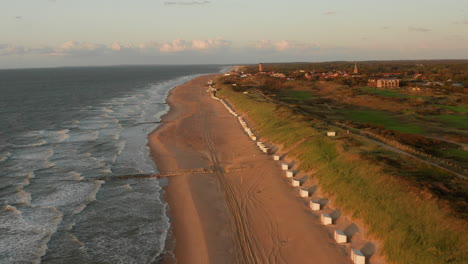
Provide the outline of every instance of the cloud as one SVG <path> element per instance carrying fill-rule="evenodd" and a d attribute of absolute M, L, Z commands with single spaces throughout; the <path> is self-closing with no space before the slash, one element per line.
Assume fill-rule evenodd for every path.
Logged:
<path fill-rule="evenodd" d="M 164 5 L 182 5 L 186 6 L 193 5 L 204 5 L 212 3 L 209 1 L 164 1 Z"/>
<path fill-rule="evenodd" d="M 159 50 L 164 53 L 171 53 L 187 51 L 194 50 L 200 51 L 213 50 L 230 47 L 231 42 L 220 38 L 216 38 L 214 39 L 197 39 L 189 41 L 185 40 L 179 39 L 164 43 L 160 45 Z"/>
<path fill-rule="evenodd" d="M 6 48 L 7 53 L 12 54 L 14 54 L 19 55 L 28 53 L 29 49 L 25 47 L 21 46 L 11 46 Z"/>
<path fill-rule="evenodd" d="M 304 51 L 314 49 L 316 49 L 320 47 L 320 43 L 319 42 L 313 43 L 309 43 L 295 42 L 287 40 L 271 41 L 273 40 L 259 40 L 249 45 L 251 46 L 258 50 L 266 50 L 279 52 L 294 51 Z"/>
<path fill-rule="evenodd" d="M 16 16 L 15 19 L 19 19 L 18 20 L 22 19 L 22 16 Z"/>
<path fill-rule="evenodd" d="M 189 44 L 188 42 L 184 40 L 178 39 L 179 40 L 174 40 L 170 42 L 163 43 L 160 47 L 160 51 L 166 53 L 179 52 L 184 51 L 189 49 Z"/>
<path fill-rule="evenodd" d="M 387 26 L 386 26 L 381 27 L 382 30 L 387 30 L 391 28 Z"/>
<path fill-rule="evenodd" d="M 414 32 L 427 32 L 431 31 L 431 29 L 420 27 L 409 26 L 408 29 L 409 31 Z"/>
<path fill-rule="evenodd" d="M 321 14 L 328 16 L 334 15 L 338 12 L 332 11 L 328 11 Z"/>
<path fill-rule="evenodd" d="M 103 44 L 98 44 L 86 42 L 72 41 L 68 41 L 63 43 L 60 47 L 56 48 L 52 48 L 52 52 L 48 53 L 49 55 L 60 56 L 88 56 L 97 55 L 105 53 L 109 49 Z"/>
<path fill-rule="evenodd" d="M 287 40 L 274 41 L 270 40 L 261 40 L 257 41 L 253 44 L 256 49 L 265 50 L 270 50 L 283 51 L 287 50 L 291 48 L 291 45 L 289 41 Z"/>
<path fill-rule="evenodd" d="M 211 39 L 203 39 L 185 40 L 179 39 L 162 43 L 151 41 L 144 43 L 134 44 L 122 43 L 117 41 L 110 44 L 110 45 L 76 41 L 67 41 L 58 46 L 27 47 L 15 45 L 11 45 L 6 43 L 0 43 L 0 55 L 4 56 L 9 55 L 32 54 L 54 56 L 67 56 L 82 57 L 95 56 L 124 54 L 128 55 L 135 54 L 142 54 L 153 55 L 165 53 L 173 53 L 189 51 L 196 52 L 203 52 L 214 51 L 229 48 L 232 42 L 221 38 L 215 38 Z"/>

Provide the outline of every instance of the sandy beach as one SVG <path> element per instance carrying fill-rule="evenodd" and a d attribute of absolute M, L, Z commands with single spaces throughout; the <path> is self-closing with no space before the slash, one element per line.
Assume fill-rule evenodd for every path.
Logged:
<path fill-rule="evenodd" d="M 351 263 L 343 249 L 338 246 L 317 217 L 311 213 L 305 200 L 299 197 L 298 189 L 292 187 L 281 169 L 279 163 L 260 151 L 254 142 L 247 137 L 236 118 L 229 114 L 220 102 L 212 99 L 205 93 L 207 81 L 214 78 L 214 74 L 194 79 L 172 90 L 168 100 L 171 110 L 163 119 L 165 123 L 149 135 L 149 143 L 154 161 L 160 171 L 185 171 L 184 175 L 170 177 L 165 196 L 170 208 L 170 213 L 175 245 L 174 253 L 178 263 L 315 263 L 319 264 L 336 263 Z M 199 174 L 187 172 L 201 168 L 212 169 L 213 173 Z"/>

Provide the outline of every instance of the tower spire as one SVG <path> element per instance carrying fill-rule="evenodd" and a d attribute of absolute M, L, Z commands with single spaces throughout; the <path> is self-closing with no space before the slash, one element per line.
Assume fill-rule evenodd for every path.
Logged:
<path fill-rule="evenodd" d="M 355 63 L 354 69 L 353 73 L 355 74 L 359 74 L 358 73 L 357 63 Z"/>

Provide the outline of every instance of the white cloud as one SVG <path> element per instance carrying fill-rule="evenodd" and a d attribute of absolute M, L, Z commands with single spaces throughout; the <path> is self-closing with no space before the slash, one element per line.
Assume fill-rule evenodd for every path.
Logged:
<path fill-rule="evenodd" d="M 252 46 L 256 49 L 259 50 L 267 50 L 280 52 L 293 51 L 301 51 L 313 49 L 316 49 L 321 46 L 319 42 L 313 43 L 307 43 L 297 42 L 286 40 L 273 41 L 271 40 L 260 40 L 255 42 L 254 42 Z"/>
<path fill-rule="evenodd" d="M 276 50 L 279 51 L 285 51 L 291 49 L 291 45 L 289 41 L 285 40 L 281 40 L 281 41 L 276 42 L 273 44 Z"/>
<path fill-rule="evenodd" d="M 220 38 L 216 38 L 214 39 L 197 39 L 189 41 L 180 39 L 175 40 L 161 44 L 159 50 L 164 53 L 170 53 L 187 51 L 194 50 L 200 51 L 215 50 L 228 47 L 231 45 L 231 42 Z"/>
<path fill-rule="evenodd" d="M 259 40 L 254 43 L 254 47 L 257 49 L 265 50 L 269 50 L 284 51 L 291 49 L 291 45 L 290 41 L 286 40 L 275 41 L 269 40 Z"/>
<path fill-rule="evenodd" d="M 178 52 L 184 51 L 189 49 L 189 44 L 188 42 L 184 40 L 178 39 L 179 40 L 174 40 L 170 42 L 163 43 L 160 47 L 160 51 L 165 53 L 169 53 Z"/>
<path fill-rule="evenodd" d="M 102 44 L 98 44 L 86 42 L 72 41 L 68 41 L 63 43 L 59 48 L 53 48 L 53 52 L 49 53 L 49 55 L 62 56 L 70 55 L 71 56 L 84 56 L 97 55 L 105 53 L 107 49 L 106 45 Z"/>
<path fill-rule="evenodd" d="M 4 55 L 2 56 L 9 55 L 21 55 L 30 52 L 30 49 L 26 47 L 22 46 L 15 45 L 1 44 L 0 45 L 0 55 Z"/>
<path fill-rule="evenodd" d="M 221 38 L 217 38 L 215 39 L 204 39 L 206 40 L 200 39 L 192 40 L 192 48 L 195 50 L 206 50 L 217 49 L 225 47 L 229 47 L 231 44 L 231 42 L 223 39 Z"/>

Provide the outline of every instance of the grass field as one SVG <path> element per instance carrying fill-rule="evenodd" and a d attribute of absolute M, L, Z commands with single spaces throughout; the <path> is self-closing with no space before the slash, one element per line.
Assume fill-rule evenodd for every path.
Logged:
<path fill-rule="evenodd" d="M 468 113 L 468 108 L 465 106 L 461 105 L 457 106 L 453 106 L 443 105 L 436 104 L 435 106 L 450 110 L 454 112 L 463 113 Z"/>
<path fill-rule="evenodd" d="M 406 98 L 417 97 L 419 96 L 408 95 L 400 93 L 400 91 L 392 89 L 382 89 L 367 87 L 363 87 L 365 88 L 360 88 L 360 90 L 366 93 L 373 94 L 386 97 L 393 97 Z"/>
<path fill-rule="evenodd" d="M 301 171 L 315 171 L 314 176 L 318 179 L 323 190 L 333 196 L 336 204 L 340 209 L 356 218 L 360 219 L 369 227 L 369 232 L 384 241 L 383 252 L 391 263 L 407 264 L 412 263 L 437 264 L 444 263 L 468 263 L 468 236 L 466 232 L 466 223 L 452 217 L 450 213 L 440 207 L 435 200 L 427 197 L 409 187 L 407 183 L 398 177 L 384 172 L 381 166 L 359 158 L 356 154 L 345 151 L 342 141 L 325 137 L 324 132 L 316 129 L 300 115 L 285 107 L 259 100 L 251 95 L 247 96 L 233 91 L 227 86 L 219 91 L 219 96 L 227 98 L 240 112 L 247 113 L 250 119 L 254 122 L 256 131 L 265 139 L 275 144 L 287 147 L 295 145 L 288 155 L 299 161 Z M 370 113 L 366 112 L 352 112 L 355 118 L 366 121 L 372 120 L 380 122 L 383 117 L 385 124 L 412 131 L 419 131 L 414 127 L 409 129 L 381 113 Z M 438 170 L 437 174 L 446 182 L 454 177 Z M 310 136 L 314 139 L 300 143 L 302 139 Z"/>
<path fill-rule="evenodd" d="M 311 99 L 315 97 L 310 91 L 289 91 L 287 92 L 281 96 L 281 99 L 288 100 L 306 100 Z"/>
<path fill-rule="evenodd" d="M 462 161 L 468 163 L 468 151 L 463 150 L 459 149 L 447 149 L 443 151 L 447 156 L 452 157 L 454 158 Z"/>
<path fill-rule="evenodd" d="M 406 124 L 401 122 L 394 117 L 393 118 L 390 114 L 383 111 L 369 110 L 341 110 L 342 114 L 348 119 L 354 121 L 364 123 L 371 123 L 383 126 L 387 129 L 393 130 L 401 132 L 408 133 L 420 134 L 424 133 L 424 129 L 421 128 L 413 124 Z"/>
<path fill-rule="evenodd" d="M 434 117 L 452 127 L 458 128 L 461 129 L 468 129 L 468 116 L 458 115 L 436 115 L 438 116 L 434 116 Z"/>

